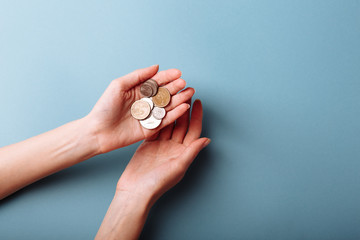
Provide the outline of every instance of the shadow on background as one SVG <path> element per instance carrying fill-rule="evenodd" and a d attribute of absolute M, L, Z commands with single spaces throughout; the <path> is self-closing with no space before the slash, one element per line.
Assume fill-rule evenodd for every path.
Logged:
<path fill-rule="evenodd" d="M 201 151 L 189 168 L 183 179 L 172 189 L 163 195 L 154 205 L 151 210 L 141 235 L 139 239 L 143 240 L 152 239 L 158 239 L 162 227 L 162 222 L 166 222 L 165 216 L 168 216 L 167 211 L 170 209 L 175 208 L 189 195 L 201 186 L 202 179 L 208 178 L 211 171 L 209 170 L 214 168 L 216 164 L 215 160 L 211 158 L 213 150 L 215 151 L 212 145 L 216 140 L 212 139 L 212 143 L 206 148 Z M 211 138 L 212 134 L 212 130 L 211 125 L 225 126 L 222 118 L 210 109 L 204 107 L 203 124 L 202 136 Z"/>
<path fill-rule="evenodd" d="M 110 175 L 119 178 L 139 144 L 135 144 L 127 148 L 118 150 L 102 155 L 98 156 L 49 176 L 34 183 L 20 190 L 1 201 L 0 209 L 24 195 L 34 191 L 46 191 L 47 188 L 53 188 L 59 185 L 64 185 L 79 181 L 96 178 L 101 179 L 108 178 Z M 184 199 L 195 192 L 203 183 L 203 179 L 209 178 L 210 170 L 216 168 L 216 161 L 210 157 L 215 155 L 219 156 L 214 144 L 217 140 L 212 138 L 212 143 L 206 148 L 202 150 L 189 168 L 183 179 L 172 189 L 163 195 L 152 208 L 142 233 L 139 239 L 156 239 L 161 231 L 162 226 L 161 222 L 166 220 L 168 209 L 176 208 Z M 228 131 L 231 127 L 231 122 L 228 122 L 223 116 L 219 116 L 211 109 L 204 107 L 204 119 L 202 135 L 211 138 L 215 131 Z"/>
<path fill-rule="evenodd" d="M 183 179 L 172 189 L 163 195 L 155 204 L 151 210 L 141 235 L 139 239 L 145 240 L 148 239 L 158 239 L 159 234 L 158 233 L 162 227 L 161 221 L 166 221 L 164 218 L 168 209 L 174 208 L 191 192 L 199 187 L 201 185 L 199 183 L 201 179 L 206 177 L 207 174 L 214 164 L 210 157 L 210 149 L 204 149 L 197 157 L 189 168 Z"/>

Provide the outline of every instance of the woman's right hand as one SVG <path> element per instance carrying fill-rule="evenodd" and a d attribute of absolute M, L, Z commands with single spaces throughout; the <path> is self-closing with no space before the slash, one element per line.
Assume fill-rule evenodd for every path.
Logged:
<path fill-rule="evenodd" d="M 158 136 L 154 136 L 150 139 L 145 140 L 136 151 L 122 175 L 117 185 L 117 194 L 121 195 L 122 193 L 131 194 L 146 199 L 153 203 L 156 200 L 164 193 L 181 180 L 189 166 L 200 151 L 210 143 L 210 138 L 200 138 L 202 127 L 202 118 L 203 112 L 200 100 L 196 100 L 193 105 L 190 123 L 189 122 L 190 111 L 189 110 L 177 120 L 176 125 L 172 124 L 161 130 Z"/>

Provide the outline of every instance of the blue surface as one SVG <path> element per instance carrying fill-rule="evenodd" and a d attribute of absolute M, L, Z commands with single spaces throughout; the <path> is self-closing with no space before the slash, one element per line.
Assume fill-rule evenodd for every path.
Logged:
<path fill-rule="evenodd" d="M 148 239 L 360 239 L 360 1 L 189 1 L 0 1 L 0 146 L 10 144 L 49 130 L 88 113 L 111 80 L 138 68 L 160 63 L 160 69 L 176 67 L 182 70 L 184 79 L 197 90 L 196 97 L 203 99 L 205 111 L 205 124 L 204 135 L 213 139 L 209 148 L 200 155 L 181 183 L 165 195 L 152 209 L 141 238 Z M 137 146 L 131 146 L 90 160 L 42 180 L 18 192 L 0 203 L 0 239 L 90 239 L 94 237 L 112 198 L 116 182 Z"/>

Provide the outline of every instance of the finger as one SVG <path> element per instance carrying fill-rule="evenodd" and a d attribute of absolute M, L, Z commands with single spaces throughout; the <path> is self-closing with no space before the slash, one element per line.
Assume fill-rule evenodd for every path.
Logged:
<path fill-rule="evenodd" d="M 179 105 L 186 102 L 187 101 L 194 95 L 195 91 L 193 88 L 187 88 L 181 92 L 171 97 L 171 101 L 169 105 L 164 108 L 166 109 L 164 110 L 169 111 L 173 109 Z"/>
<path fill-rule="evenodd" d="M 171 137 L 174 125 L 174 123 L 172 123 L 162 129 L 160 132 L 158 139 L 163 140 L 169 140 Z"/>
<path fill-rule="evenodd" d="M 172 81 L 164 86 L 165 87 L 168 89 L 171 95 L 174 95 L 181 90 L 186 86 L 186 84 L 185 80 L 184 80 L 180 78 L 177 79 L 173 81 Z"/>
<path fill-rule="evenodd" d="M 203 113 L 201 101 L 197 99 L 194 103 L 193 106 L 191 114 L 191 118 L 189 128 L 187 133 L 184 139 L 183 143 L 187 146 L 200 137 L 202 129 L 202 117 Z"/>
<path fill-rule="evenodd" d="M 211 141 L 209 138 L 201 138 L 194 141 L 186 148 L 184 152 L 181 156 L 181 160 L 185 166 L 186 170 L 188 168 L 200 151 L 208 145 Z"/>
<path fill-rule="evenodd" d="M 164 85 L 168 83 L 181 77 L 181 71 L 177 69 L 169 69 L 167 70 L 161 71 L 154 75 L 155 76 L 150 77 L 155 80 L 158 84 L 160 86 Z"/>
<path fill-rule="evenodd" d="M 174 110 L 169 111 L 163 119 L 161 126 L 164 127 L 172 123 L 186 112 L 190 107 L 190 105 L 185 103 L 183 103 L 181 104 L 173 109 Z"/>
<path fill-rule="evenodd" d="M 154 134 L 155 132 L 160 130 L 170 124 L 175 122 L 176 119 L 183 115 L 190 106 L 189 104 L 184 103 L 182 104 L 181 104 L 172 110 L 168 112 L 164 118 L 163 119 L 159 127 L 158 128 L 149 130 L 150 129 L 143 129 L 145 138 L 147 138 Z"/>
<path fill-rule="evenodd" d="M 179 119 L 176 120 L 176 124 L 173 131 L 172 136 L 172 140 L 176 141 L 174 142 L 182 143 L 184 139 L 186 133 L 188 129 L 189 123 L 190 111 L 190 107 L 186 112 L 186 113 L 182 115 Z M 191 98 L 186 102 L 189 104 L 191 104 Z"/>
<path fill-rule="evenodd" d="M 154 65 L 146 68 L 138 69 L 124 76 L 117 79 L 115 81 L 119 81 L 123 90 L 126 91 L 134 87 L 148 79 L 152 78 L 158 71 L 159 67 L 159 65 Z"/>

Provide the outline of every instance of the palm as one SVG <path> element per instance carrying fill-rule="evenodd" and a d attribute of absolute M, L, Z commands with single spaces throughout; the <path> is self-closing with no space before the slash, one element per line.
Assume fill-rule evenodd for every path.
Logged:
<path fill-rule="evenodd" d="M 118 186 L 118 191 L 130 191 L 135 188 L 138 194 L 152 195 L 159 196 L 180 181 L 190 164 L 197 154 L 202 148 L 208 139 L 204 138 L 199 139 L 201 131 L 202 108 L 200 102 L 196 101 L 194 105 L 191 123 L 188 131 L 189 115 L 189 111 L 179 118 L 175 127 L 171 125 L 161 130 L 159 135 L 144 141 L 136 151 L 133 157 L 129 163 L 119 181 Z"/>
<path fill-rule="evenodd" d="M 130 182 L 142 182 L 141 187 L 143 193 L 147 189 L 152 189 L 159 192 L 158 186 L 162 183 L 166 182 L 167 187 L 170 187 L 181 179 L 182 173 L 176 165 L 176 161 L 186 149 L 186 145 L 169 140 L 160 140 L 156 141 L 144 141 L 137 150 L 122 177 Z M 131 185 L 129 183 L 125 185 Z"/>
<path fill-rule="evenodd" d="M 89 115 L 93 121 L 99 134 L 97 134 L 101 152 L 107 152 L 122 147 L 126 146 L 146 138 L 156 133 L 160 129 L 164 127 L 172 122 L 186 111 L 186 106 L 182 104 L 193 95 L 194 91 L 191 89 L 187 89 L 178 94 L 177 92 L 184 88 L 186 82 L 179 78 L 181 73 L 176 70 L 167 70 L 157 73 L 156 75 L 143 73 L 143 75 L 133 73 L 126 76 L 115 80 L 110 84 Z M 133 102 L 141 98 L 139 84 L 143 81 L 150 78 L 154 78 L 160 85 L 165 85 L 169 90 L 172 95 L 176 94 L 172 99 L 172 103 L 165 109 L 169 112 L 158 129 L 150 130 L 145 129 L 140 125 L 139 121 L 133 118 L 130 113 L 130 109 Z"/>
<path fill-rule="evenodd" d="M 129 110 L 133 102 L 141 97 L 139 93 L 139 88 L 138 86 L 125 92 L 118 86 L 109 85 L 109 92 L 106 91 L 104 95 L 95 106 L 93 111 L 97 113 L 99 119 L 100 127 L 102 130 L 103 144 L 110 147 L 111 146 L 125 146 L 145 138 L 145 134 L 141 126 L 137 120 L 132 117 Z"/>
<path fill-rule="evenodd" d="M 170 159 L 170 160 L 179 157 L 186 147 L 185 145 L 171 140 L 158 140 L 154 141 L 145 141 L 141 144 L 137 150 L 134 155 L 134 159 L 141 159 L 140 162 L 146 161 L 150 162 L 151 160 L 152 162 L 161 164 Z"/>

